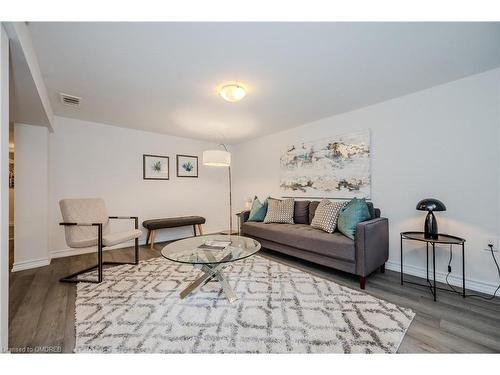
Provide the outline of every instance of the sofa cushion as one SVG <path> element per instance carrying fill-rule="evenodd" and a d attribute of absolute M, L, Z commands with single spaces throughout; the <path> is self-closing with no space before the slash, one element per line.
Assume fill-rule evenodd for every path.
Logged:
<path fill-rule="evenodd" d="M 342 209 L 347 203 L 343 201 L 331 201 L 327 199 L 323 199 L 319 204 L 317 208 L 313 219 L 310 225 L 315 228 L 320 229 L 328 233 L 333 233 L 337 225 L 337 221 L 339 214 Z"/>
<path fill-rule="evenodd" d="M 306 200 L 307 201 L 295 201 L 294 208 L 294 223 L 299 224 L 308 224 L 310 223 L 309 218 L 309 204 L 310 202 Z"/>
<path fill-rule="evenodd" d="M 319 201 L 311 201 L 309 205 L 309 223 L 311 223 L 313 218 L 314 218 L 315 212 L 319 203 Z M 372 219 L 380 217 L 380 211 L 378 208 L 374 208 L 373 203 L 371 202 L 366 202 L 367 205 Z"/>
<path fill-rule="evenodd" d="M 311 201 L 309 205 L 309 224 L 311 223 L 313 219 L 317 208 L 319 204 L 319 201 Z"/>
<path fill-rule="evenodd" d="M 294 199 L 290 198 L 282 200 L 272 198 L 268 198 L 268 209 L 266 215 L 264 219 L 264 223 L 274 223 L 293 224 L 294 206 Z"/>
<path fill-rule="evenodd" d="M 357 224 L 364 221 L 371 219 L 371 216 L 367 205 L 365 199 L 360 199 L 354 198 L 341 210 L 338 220 L 338 230 L 345 235 L 351 239 L 354 240 L 356 228 Z"/>
<path fill-rule="evenodd" d="M 377 216 L 376 212 L 372 202 L 366 202 L 366 204 L 368 208 L 370 214 L 370 218 L 373 219 L 377 217 Z M 380 216 L 380 211 L 378 212 L 379 216 Z"/>
<path fill-rule="evenodd" d="M 261 203 L 257 196 L 255 196 L 252 205 L 248 219 L 248 221 L 262 222 L 264 219 L 267 213 L 268 203 L 268 198 L 267 198 L 262 202 Z"/>
<path fill-rule="evenodd" d="M 242 225 L 242 230 L 244 235 L 249 235 L 253 237 L 260 238 L 314 253 L 326 256 L 345 260 L 351 262 L 355 262 L 355 248 L 354 241 L 339 233 L 330 234 L 305 224 L 268 224 L 253 222 L 247 222 Z"/>

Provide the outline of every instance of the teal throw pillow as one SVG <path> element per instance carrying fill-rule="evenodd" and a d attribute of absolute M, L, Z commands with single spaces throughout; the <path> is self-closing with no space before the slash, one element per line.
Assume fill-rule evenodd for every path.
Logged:
<path fill-rule="evenodd" d="M 355 233 L 356 229 L 356 225 L 361 222 L 371 219 L 371 216 L 367 205 L 364 199 L 353 198 L 342 210 L 339 215 L 338 220 L 337 226 L 338 230 L 350 239 L 354 240 Z"/>
<path fill-rule="evenodd" d="M 253 222 L 262 222 L 264 219 L 267 213 L 268 205 L 268 198 L 267 198 L 261 203 L 257 196 L 255 196 L 252 205 L 248 220 L 248 221 Z"/>

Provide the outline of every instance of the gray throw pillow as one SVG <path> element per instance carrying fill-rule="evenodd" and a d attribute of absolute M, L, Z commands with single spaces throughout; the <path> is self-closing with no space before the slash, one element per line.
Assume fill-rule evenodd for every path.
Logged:
<path fill-rule="evenodd" d="M 294 215 L 293 219 L 295 224 L 309 224 L 309 203 L 311 203 L 307 200 L 303 200 L 305 201 L 295 201 L 294 208 Z"/>
<path fill-rule="evenodd" d="M 311 226 L 329 233 L 333 233 L 336 228 L 338 217 L 342 209 L 348 202 L 344 201 L 331 201 L 324 198 L 319 204 L 315 212 L 314 218 L 311 223 Z"/>
<path fill-rule="evenodd" d="M 270 198 L 268 200 L 268 208 L 267 213 L 264 219 L 264 223 L 279 223 L 294 224 L 293 216 L 294 214 L 294 199 L 292 198 L 281 200 Z"/>

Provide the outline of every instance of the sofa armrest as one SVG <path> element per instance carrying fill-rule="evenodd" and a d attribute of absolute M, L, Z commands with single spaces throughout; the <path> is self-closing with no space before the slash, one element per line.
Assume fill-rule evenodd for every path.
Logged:
<path fill-rule="evenodd" d="M 243 234 L 243 224 L 248 220 L 250 212 L 249 210 L 244 210 L 237 214 L 239 217 L 239 233 L 242 234 Z"/>
<path fill-rule="evenodd" d="M 366 276 L 384 264 L 388 260 L 389 250 L 389 235 L 388 218 L 376 218 L 364 222 L 358 223 L 356 227 L 355 241 L 356 257 L 356 273 L 361 276 Z"/>
<path fill-rule="evenodd" d="M 242 211 L 238 214 L 240 218 L 240 222 L 243 223 L 247 221 L 249 217 L 250 211 L 251 210 L 246 210 Z"/>

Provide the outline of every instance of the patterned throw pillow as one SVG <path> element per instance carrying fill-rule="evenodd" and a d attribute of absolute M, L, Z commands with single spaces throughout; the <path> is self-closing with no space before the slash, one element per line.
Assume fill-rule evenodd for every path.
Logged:
<path fill-rule="evenodd" d="M 268 200 L 268 206 L 267 213 L 264 219 L 264 223 L 279 223 L 294 224 L 293 218 L 294 212 L 294 199 L 292 198 L 281 200 L 270 198 Z"/>
<path fill-rule="evenodd" d="M 322 199 L 317 208 L 313 219 L 311 223 L 311 226 L 329 233 L 333 233 L 336 227 L 339 214 L 343 207 L 349 202 L 341 201 L 331 201 L 326 199 Z"/>

